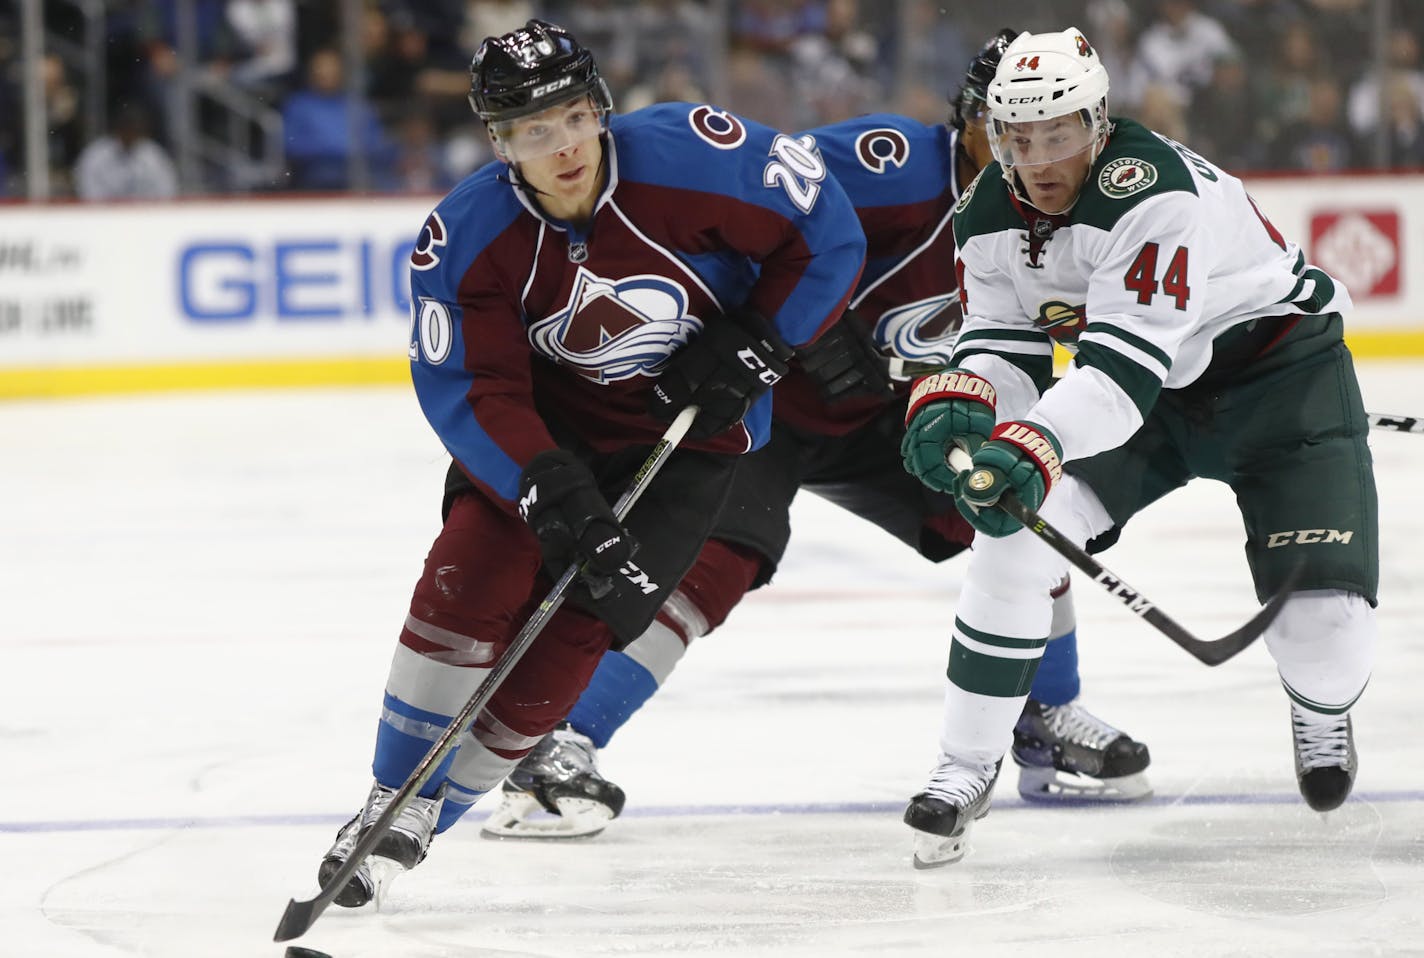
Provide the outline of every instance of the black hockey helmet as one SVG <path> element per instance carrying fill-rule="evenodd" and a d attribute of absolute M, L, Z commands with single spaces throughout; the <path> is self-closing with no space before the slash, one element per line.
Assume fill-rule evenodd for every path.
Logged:
<path fill-rule="evenodd" d="M 1008 27 L 1002 29 L 982 46 L 970 63 L 960 87 L 950 100 L 950 111 L 949 122 L 956 130 L 963 131 L 968 117 L 980 111 L 975 105 L 985 103 L 987 86 L 992 81 L 1005 50 L 1020 32 Z"/>
<path fill-rule="evenodd" d="M 560 26 L 538 19 L 530 19 L 524 27 L 483 41 L 472 59 L 470 67 L 471 89 L 468 99 L 473 110 L 486 124 L 500 123 L 538 112 L 583 95 L 590 95 L 601 114 L 612 110 L 611 96 L 600 75 L 592 53 Z"/>

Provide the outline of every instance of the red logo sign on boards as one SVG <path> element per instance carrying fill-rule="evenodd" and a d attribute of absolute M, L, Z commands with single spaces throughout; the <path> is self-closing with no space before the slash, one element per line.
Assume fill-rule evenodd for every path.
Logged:
<path fill-rule="evenodd" d="M 1399 214 L 1391 210 L 1345 210 L 1316 213 L 1311 216 L 1309 260 L 1343 283 L 1356 302 L 1375 297 L 1398 296 L 1401 290 L 1400 264 L 1402 259 Z"/>

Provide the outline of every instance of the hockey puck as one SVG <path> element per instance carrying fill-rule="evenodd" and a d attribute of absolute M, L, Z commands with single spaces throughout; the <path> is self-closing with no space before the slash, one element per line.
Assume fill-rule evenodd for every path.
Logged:
<path fill-rule="evenodd" d="M 288 946 L 285 951 L 284 958 L 332 958 L 332 956 L 324 952 L 314 949 L 296 946 Z"/>

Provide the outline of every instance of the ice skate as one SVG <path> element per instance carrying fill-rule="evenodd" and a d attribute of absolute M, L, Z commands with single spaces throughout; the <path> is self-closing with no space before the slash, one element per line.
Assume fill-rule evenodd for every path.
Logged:
<path fill-rule="evenodd" d="M 1332 811 L 1344 803 L 1352 788 L 1358 765 L 1350 716 L 1321 716 L 1308 712 L 1292 702 L 1291 707 L 1295 765 L 1300 792 L 1309 806 L 1319 812 Z"/>
<path fill-rule="evenodd" d="M 501 803 L 487 819 L 482 828 L 482 835 L 489 838 L 557 839 L 593 836 L 601 832 L 611 820 L 621 813 L 626 799 L 622 789 L 602 777 L 596 768 L 597 748 L 589 738 L 562 723 L 534 748 L 508 776 L 500 793 Z"/>
<path fill-rule="evenodd" d="M 323 887 L 349 857 L 358 839 L 361 816 L 359 812 L 339 829 L 335 842 L 325 855 L 319 868 L 319 882 Z M 370 872 L 368 860 L 360 864 L 334 899 L 335 904 L 350 908 L 361 907 L 371 900 L 375 893 L 374 880 Z"/>
<path fill-rule="evenodd" d="M 404 808 L 335 898 L 335 904 L 351 908 L 360 907 L 375 899 L 379 908 L 386 889 L 395 877 L 420 863 L 428 851 L 443 798 L 443 793 L 433 798 L 416 797 Z M 362 810 L 339 830 L 336 841 L 324 857 L 319 869 L 319 881 L 323 886 L 348 859 L 358 841 L 391 804 L 397 790 L 374 783 Z"/>
<path fill-rule="evenodd" d="M 957 862 L 964 857 L 973 822 L 987 815 L 1001 763 L 983 766 L 964 764 L 943 756 L 924 790 L 912 798 L 902 818 L 914 831 L 915 841 L 913 863 L 917 869 L 933 868 Z"/>
<path fill-rule="evenodd" d="M 1011 754 L 1020 771 L 1018 791 L 1025 800 L 1048 802 L 1064 800 L 1127 802 L 1148 798 L 1153 792 L 1144 772 L 1150 763 L 1149 748 L 1089 712 L 1075 701 L 1061 706 L 1049 706 L 1029 698 L 1015 728 Z"/>

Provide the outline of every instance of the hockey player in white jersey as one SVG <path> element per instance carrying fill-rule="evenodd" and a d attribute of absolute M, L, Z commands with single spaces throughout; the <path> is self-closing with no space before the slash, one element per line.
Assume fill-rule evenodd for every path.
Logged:
<path fill-rule="evenodd" d="M 1048 586 L 1063 575 L 1067 562 L 995 504 L 1013 495 L 1075 542 L 1102 549 L 1136 511 L 1197 476 L 1216 478 L 1233 488 L 1245 524 L 1247 557 L 1259 598 L 1275 594 L 1298 564 L 1304 572 L 1265 638 L 1288 698 L 1299 790 L 1312 809 L 1336 809 L 1350 793 L 1358 765 L 1349 713 L 1370 676 L 1376 628 L 1377 506 L 1363 405 L 1341 329 L 1349 295 L 1272 226 L 1237 180 L 1175 141 L 1107 113 L 1108 75 L 1084 35 L 1070 28 L 1060 33 L 1021 34 L 1005 52 L 988 89 L 990 140 L 996 161 L 965 191 L 954 216 L 965 321 L 949 371 L 918 381 L 911 396 L 903 451 L 907 468 L 932 488 L 952 493 L 977 533 L 955 619 L 937 769 L 904 814 L 916 837 L 916 864 L 929 867 L 961 858 L 972 821 L 986 814 L 998 772 L 1049 632 Z M 1075 354 L 1067 374 L 1054 383 L 1050 365 L 1055 341 Z M 972 456 L 972 467 L 956 474 L 945 457 L 956 446 Z"/>

